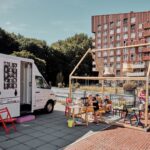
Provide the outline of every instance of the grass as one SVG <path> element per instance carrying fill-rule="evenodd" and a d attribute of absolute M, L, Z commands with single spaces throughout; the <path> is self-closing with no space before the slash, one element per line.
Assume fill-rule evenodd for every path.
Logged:
<path fill-rule="evenodd" d="M 113 94 L 114 93 L 123 94 L 123 88 L 119 87 L 104 87 L 104 93 L 108 93 Z M 89 91 L 93 91 L 102 93 L 103 90 L 102 87 L 94 86 L 80 86 L 81 91 L 82 90 Z"/>

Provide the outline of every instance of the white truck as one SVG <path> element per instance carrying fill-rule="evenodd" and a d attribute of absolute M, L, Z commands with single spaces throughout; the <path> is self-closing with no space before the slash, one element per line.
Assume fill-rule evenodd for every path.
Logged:
<path fill-rule="evenodd" d="M 0 108 L 8 107 L 6 108 L 8 108 L 10 112 L 12 117 L 16 117 L 21 115 L 23 113 L 29 113 L 39 109 L 43 109 L 48 113 L 52 112 L 55 104 L 56 102 L 56 97 L 53 92 L 52 92 L 50 87 L 45 80 L 41 74 L 38 70 L 33 60 L 31 59 L 24 58 L 13 56 L 2 54 L 0 54 Z"/>

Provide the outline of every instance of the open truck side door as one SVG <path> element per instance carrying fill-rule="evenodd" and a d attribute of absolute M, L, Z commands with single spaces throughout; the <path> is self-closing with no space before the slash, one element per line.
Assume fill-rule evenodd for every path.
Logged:
<path fill-rule="evenodd" d="M 0 61 L 0 69 L 2 72 L 0 74 L 0 108 L 6 107 L 8 108 L 10 112 L 12 117 L 21 115 L 20 114 L 20 61 L 15 60 L 10 58 L 10 59 L 1 58 Z"/>

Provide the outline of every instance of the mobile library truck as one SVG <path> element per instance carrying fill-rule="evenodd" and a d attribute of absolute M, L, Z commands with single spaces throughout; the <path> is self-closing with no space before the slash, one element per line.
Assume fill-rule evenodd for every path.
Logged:
<path fill-rule="evenodd" d="M 43 109 L 48 113 L 52 112 L 55 104 L 56 102 L 56 98 L 50 87 L 45 80 L 41 74 L 38 70 L 34 62 L 34 60 L 30 59 L 13 56 L 2 54 L 0 54 L 0 108 L 8 107 L 6 108 L 8 108 L 10 112 L 12 117 L 16 117 L 21 115 L 22 113 L 26 113 L 33 112 L 39 109 Z"/>

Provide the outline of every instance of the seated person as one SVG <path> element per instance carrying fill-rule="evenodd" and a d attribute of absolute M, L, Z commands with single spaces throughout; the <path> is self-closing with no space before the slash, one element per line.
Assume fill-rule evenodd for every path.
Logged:
<path fill-rule="evenodd" d="M 106 109 L 106 112 L 110 112 L 111 110 L 111 105 L 112 103 L 108 96 L 105 96 L 104 100 L 102 101 L 104 101 L 104 105 Z"/>
<path fill-rule="evenodd" d="M 141 104 L 145 104 L 146 98 L 146 91 L 142 88 L 139 93 L 138 97 Z"/>
<path fill-rule="evenodd" d="M 98 99 L 99 105 L 101 108 L 103 103 L 101 96 L 100 98 L 98 94 L 95 95 L 96 99 L 97 101 Z"/>
<path fill-rule="evenodd" d="M 98 124 L 98 117 L 97 117 L 99 114 L 99 102 L 98 101 L 94 96 L 92 102 L 93 103 L 94 115 L 94 123 Z"/>

